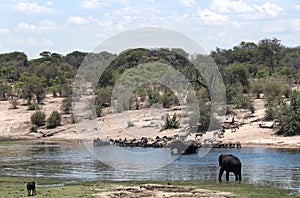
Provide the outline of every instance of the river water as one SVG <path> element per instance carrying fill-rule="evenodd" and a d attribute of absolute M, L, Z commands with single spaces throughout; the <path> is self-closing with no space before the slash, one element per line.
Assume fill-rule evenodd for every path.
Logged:
<path fill-rule="evenodd" d="M 109 152 L 110 159 L 114 168 L 107 166 L 108 162 L 102 163 L 99 158 L 103 161 L 101 155 L 97 155 L 97 151 L 102 150 L 106 151 L 117 148 L 113 146 L 109 146 L 105 148 L 100 147 L 90 152 L 85 145 L 65 145 L 53 143 L 30 143 L 27 141 L 4 145 L 0 145 L 0 175 L 13 176 L 40 177 L 48 177 L 63 178 L 67 181 L 108 180 L 206 180 L 217 181 L 219 167 L 218 166 L 218 156 L 222 153 L 230 153 L 239 157 L 243 165 L 242 169 L 243 183 L 270 185 L 295 190 L 295 192 L 300 194 L 300 150 L 283 149 L 256 147 L 244 147 L 240 149 L 212 149 L 203 156 L 198 154 L 175 156 L 171 155 L 168 149 L 127 148 L 122 160 L 117 156 L 112 156 Z M 149 167 L 156 167 L 149 170 L 146 168 L 142 170 L 145 164 Z M 235 178 L 232 173 L 229 180 L 233 182 Z M 142 160 L 136 157 L 136 152 L 140 156 L 144 156 Z M 115 167 L 119 162 L 124 165 L 121 167 Z M 155 166 L 160 163 L 162 166 Z M 225 180 L 225 173 L 222 178 Z M 166 162 L 171 163 L 166 165 Z"/>

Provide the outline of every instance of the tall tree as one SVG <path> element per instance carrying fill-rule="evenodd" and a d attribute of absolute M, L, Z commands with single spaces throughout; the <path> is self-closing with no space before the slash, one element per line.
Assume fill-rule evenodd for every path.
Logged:
<path fill-rule="evenodd" d="M 260 55 L 259 59 L 269 67 L 269 73 L 270 77 L 272 75 L 274 71 L 274 67 L 277 66 L 282 57 L 283 57 L 285 48 L 281 43 L 281 41 L 275 38 L 271 39 L 264 39 L 260 41 L 258 45 L 258 50 Z"/>

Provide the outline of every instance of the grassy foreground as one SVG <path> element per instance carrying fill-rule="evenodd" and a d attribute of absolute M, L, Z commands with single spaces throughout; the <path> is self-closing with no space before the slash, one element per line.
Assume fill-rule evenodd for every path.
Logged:
<path fill-rule="evenodd" d="M 238 197 L 253 197 L 272 198 L 276 197 L 280 198 L 289 197 L 298 197 L 296 196 L 288 196 L 291 191 L 265 186 L 261 186 L 245 184 L 240 184 L 233 182 L 226 183 L 226 182 L 221 183 L 204 181 L 181 181 L 171 182 L 163 181 L 165 182 L 149 181 L 132 181 L 124 182 L 104 181 L 86 182 L 82 182 L 65 185 L 64 186 L 60 185 L 62 181 L 57 179 L 35 178 L 12 177 L 0 176 L 0 197 L 3 198 L 23 197 L 27 197 L 26 182 L 33 180 L 37 183 L 37 195 L 33 197 L 94 197 L 93 194 L 109 190 L 109 188 L 120 186 L 136 186 L 148 183 L 157 184 L 161 184 L 168 185 L 168 183 L 172 185 L 186 186 L 193 187 L 197 189 L 217 190 L 219 191 L 230 192 Z"/>

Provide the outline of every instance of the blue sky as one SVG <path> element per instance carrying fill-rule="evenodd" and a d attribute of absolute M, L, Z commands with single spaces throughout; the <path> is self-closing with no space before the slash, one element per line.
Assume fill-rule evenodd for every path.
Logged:
<path fill-rule="evenodd" d="M 78 50 L 90 52 L 103 41 L 118 33 L 140 27 L 161 27 L 178 31 L 192 38 L 208 52 L 218 47 L 223 48 L 229 48 L 243 41 L 250 41 L 257 42 L 262 39 L 276 37 L 285 45 L 291 47 L 300 46 L 300 1 L 294 0 L 208 0 L 112 0 L 76 0 L 72 1 L 54 0 L 43 1 L 25 0 L 0 0 L 0 53 L 15 51 L 25 52 L 30 59 L 38 57 L 39 53 L 46 50 L 63 54 Z"/>

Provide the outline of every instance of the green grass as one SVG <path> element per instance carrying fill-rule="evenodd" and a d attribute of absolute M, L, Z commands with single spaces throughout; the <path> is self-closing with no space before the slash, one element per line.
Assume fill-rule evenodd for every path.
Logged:
<path fill-rule="evenodd" d="M 27 182 L 34 180 L 37 185 L 37 193 L 36 198 L 41 197 L 93 197 L 93 193 L 98 193 L 106 190 L 111 187 L 120 185 L 127 186 L 131 186 L 144 184 L 148 183 L 165 184 L 189 186 L 202 189 L 223 191 L 232 193 L 238 197 L 252 197 L 273 198 L 278 197 L 282 198 L 287 197 L 298 197 L 296 196 L 288 196 L 291 191 L 267 186 L 261 186 L 246 184 L 240 184 L 233 182 L 225 183 L 227 182 L 220 183 L 216 182 L 202 181 L 174 181 L 176 182 L 168 181 L 161 182 L 159 181 L 134 181 L 122 182 L 106 181 L 84 182 L 80 182 L 72 184 L 68 184 L 63 186 L 58 185 L 65 181 L 57 179 L 35 178 L 14 177 L 0 176 L 0 197 L 2 198 L 27 197 L 27 193 L 26 186 Z"/>

